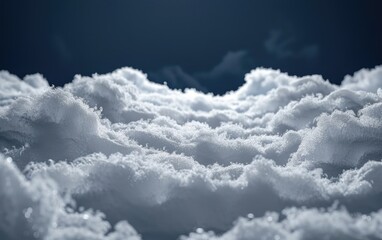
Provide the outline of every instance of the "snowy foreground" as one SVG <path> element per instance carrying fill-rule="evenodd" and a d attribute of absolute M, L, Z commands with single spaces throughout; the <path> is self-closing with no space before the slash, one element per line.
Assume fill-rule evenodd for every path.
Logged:
<path fill-rule="evenodd" d="M 142 72 L 129 68 L 123 68 L 109 74 L 88 77 L 78 76 L 63 88 L 51 87 L 41 75 L 29 75 L 22 80 L 4 70 L 0 73 L 0 239 L 179 239 L 248 239 L 382 239 L 382 88 L 382 66 L 371 70 L 363 70 L 345 78 L 341 86 L 333 85 L 318 76 L 294 77 L 271 69 L 257 69 L 246 75 L 245 85 L 221 97 L 190 90 L 183 92 L 150 82 Z"/>

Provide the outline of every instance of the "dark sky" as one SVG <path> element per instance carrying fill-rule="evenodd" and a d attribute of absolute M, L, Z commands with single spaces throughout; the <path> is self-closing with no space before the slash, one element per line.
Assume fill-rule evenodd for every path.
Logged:
<path fill-rule="evenodd" d="M 317 1 L 295 0 L 266 1 L 216 0 L 150 0 L 122 1 L 92 0 L 6 1 L 0 0 L 0 69 L 4 69 L 20 76 L 40 71 L 52 84 L 61 85 L 71 81 L 75 74 L 89 75 L 95 72 L 105 73 L 124 66 L 130 66 L 140 69 L 149 74 L 150 79 L 159 82 L 166 81 L 172 87 L 195 87 L 205 91 L 220 93 L 237 88 L 243 81 L 244 73 L 258 66 L 277 68 L 294 75 L 321 74 L 332 82 L 339 83 L 345 75 L 365 67 L 370 68 L 382 63 L 382 4 L 377 0 L 342 1 L 324 0 Z"/>

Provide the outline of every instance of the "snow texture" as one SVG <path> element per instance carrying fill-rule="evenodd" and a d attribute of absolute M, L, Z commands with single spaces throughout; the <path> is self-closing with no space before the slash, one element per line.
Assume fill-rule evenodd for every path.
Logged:
<path fill-rule="evenodd" d="M 244 86 L 223 95 L 204 94 L 193 89 L 175 90 L 149 81 L 144 73 L 131 68 L 123 68 L 107 74 L 88 77 L 76 75 L 72 82 L 62 87 L 53 87 L 39 74 L 29 75 L 21 79 L 5 71 L 0 71 L 0 239 L 122 239 L 176 239 L 191 240 L 214 239 L 226 240 L 237 239 L 382 239 L 382 70 L 382 66 L 372 69 L 365 69 L 345 78 L 340 86 L 333 85 L 318 75 L 300 77 L 288 75 L 277 70 L 258 68 L 246 74 Z"/>

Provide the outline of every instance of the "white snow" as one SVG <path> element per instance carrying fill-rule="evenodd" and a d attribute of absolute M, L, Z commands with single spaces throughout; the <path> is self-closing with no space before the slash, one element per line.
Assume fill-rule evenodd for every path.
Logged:
<path fill-rule="evenodd" d="M 267 239 L 382 239 L 382 217 L 382 89 L 382 66 L 370 70 L 362 69 L 352 77 L 346 76 L 341 86 L 333 85 L 318 75 L 300 77 L 288 75 L 277 70 L 258 68 L 247 74 L 245 84 L 238 89 L 221 96 L 202 93 L 192 89 L 181 91 L 150 82 L 142 72 L 124 67 L 106 75 L 79 76 L 63 87 L 53 87 L 39 74 L 25 76 L 23 80 L 5 71 L 0 72 L 0 239 L 141 239 Z"/>

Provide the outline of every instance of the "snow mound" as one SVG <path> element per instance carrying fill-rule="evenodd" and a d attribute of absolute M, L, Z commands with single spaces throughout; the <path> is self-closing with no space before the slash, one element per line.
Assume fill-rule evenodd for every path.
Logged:
<path fill-rule="evenodd" d="M 288 75 L 277 70 L 259 68 L 247 73 L 243 87 L 221 96 L 201 93 L 193 89 L 175 90 L 150 82 L 142 72 L 131 68 L 123 68 L 107 74 L 88 77 L 76 75 L 72 82 L 62 87 L 53 87 L 39 74 L 25 76 L 23 80 L 5 71 L 0 71 L 0 216 L 0 239 L 142 239 L 241 239 L 381 239 L 382 219 L 382 89 L 382 66 L 371 70 L 363 69 L 352 77 L 346 76 L 341 86 L 333 85 L 318 75 L 300 77 Z"/>

